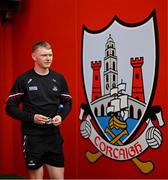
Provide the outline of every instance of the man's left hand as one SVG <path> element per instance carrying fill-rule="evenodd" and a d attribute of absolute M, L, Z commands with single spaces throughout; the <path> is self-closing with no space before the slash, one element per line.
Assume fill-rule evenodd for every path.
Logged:
<path fill-rule="evenodd" d="M 52 120 L 52 124 L 55 126 L 59 126 L 62 122 L 62 117 L 60 115 L 56 115 Z"/>

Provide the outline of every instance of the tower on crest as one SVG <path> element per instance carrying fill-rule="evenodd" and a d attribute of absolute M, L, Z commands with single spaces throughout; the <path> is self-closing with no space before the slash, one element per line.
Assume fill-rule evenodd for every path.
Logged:
<path fill-rule="evenodd" d="M 111 38 L 111 34 L 109 34 L 109 36 L 105 45 L 105 49 L 104 66 L 104 95 L 110 94 L 111 89 L 117 87 L 118 83 L 118 72 L 117 61 L 116 50 L 115 43 L 112 37 Z"/>
<path fill-rule="evenodd" d="M 102 96 L 101 89 L 101 80 L 100 75 L 101 61 L 91 61 L 91 66 L 93 70 L 93 74 L 92 87 L 92 101 L 96 100 L 97 99 Z"/>
<path fill-rule="evenodd" d="M 142 70 L 142 66 L 144 62 L 144 58 L 142 57 L 138 58 L 137 56 L 136 58 L 132 58 L 131 57 L 130 62 L 133 68 L 133 72 L 132 85 L 132 97 L 139 100 L 143 102 L 145 102 L 144 91 L 143 79 Z"/>

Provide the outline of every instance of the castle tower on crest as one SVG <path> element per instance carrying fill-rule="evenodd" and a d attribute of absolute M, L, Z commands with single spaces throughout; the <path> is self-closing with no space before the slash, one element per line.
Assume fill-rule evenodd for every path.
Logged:
<path fill-rule="evenodd" d="M 132 85 L 132 97 L 139 100 L 143 102 L 145 102 L 144 91 L 143 79 L 142 70 L 142 66 L 144 62 L 144 58 L 142 57 L 138 58 L 137 56 L 136 58 L 132 58 L 131 57 L 130 62 L 133 68 L 133 72 Z"/>
<path fill-rule="evenodd" d="M 117 87 L 118 83 L 118 74 L 117 59 L 116 52 L 115 43 L 111 36 L 111 34 L 109 34 L 109 38 L 108 38 L 106 43 L 105 45 L 105 49 L 104 66 L 104 95 L 110 94 L 111 89 Z"/>
<path fill-rule="evenodd" d="M 100 75 L 101 61 L 91 61 L 91 66 L 93 70 L 93 74 L 92 87 L 92 101 L 93 101 L 101 97 L 102 96 L 101 87 L 101 80 Z"/>

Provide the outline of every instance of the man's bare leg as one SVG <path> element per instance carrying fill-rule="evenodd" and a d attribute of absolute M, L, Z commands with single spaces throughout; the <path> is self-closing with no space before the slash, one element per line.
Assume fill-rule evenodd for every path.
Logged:
<path fill-rule="evenodd" d="M 52 179 L 56 179 L 63 180 L 64 178 L 64 167 L 55 167 L 50 165 L 46 165 L 49 175 L 50 178 Z"/>
<path fill-rule="evenodd" d="M 43 179 L 43 167 L 38 168 L 40 169 L 33 170 L 29 170 L 29 173 L 30 179 Z"/>

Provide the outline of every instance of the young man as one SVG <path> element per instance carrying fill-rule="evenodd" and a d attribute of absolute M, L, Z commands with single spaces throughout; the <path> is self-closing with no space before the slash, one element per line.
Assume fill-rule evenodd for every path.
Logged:
<path fill-rule="evenodd" d="M 23 145 L 23 149 L 26 165 L 29 171 L 30 177 L 32 179 L 43 179 L 43 165 L 46 165 L 50 178 L 55 179 L 64 179 L 64 159 L 63 146 L 62 148 L 63 141 L 62 137 L 60 133 L 59 126 L 65 118 L 71 109 L 72 103 L 72 99 L 69 93 L 66 81 L 62 75 L 49 69 L 53 59 L 53 54 L 51 46 L 48 42 L 44 41 L 40 41 L 33 45 L 32 50 L 32 57 L 34 61 L 34 68 L 23 74 L 17 78 L 10 92 L 7 103 L 6 110 L 7 114 L 12 117 L 16 119 L 21 121 L 21 128 L 23 137 L 22 141 Z M 20 103 L 23 104 L 22 108 L 18 108 Z"/>

